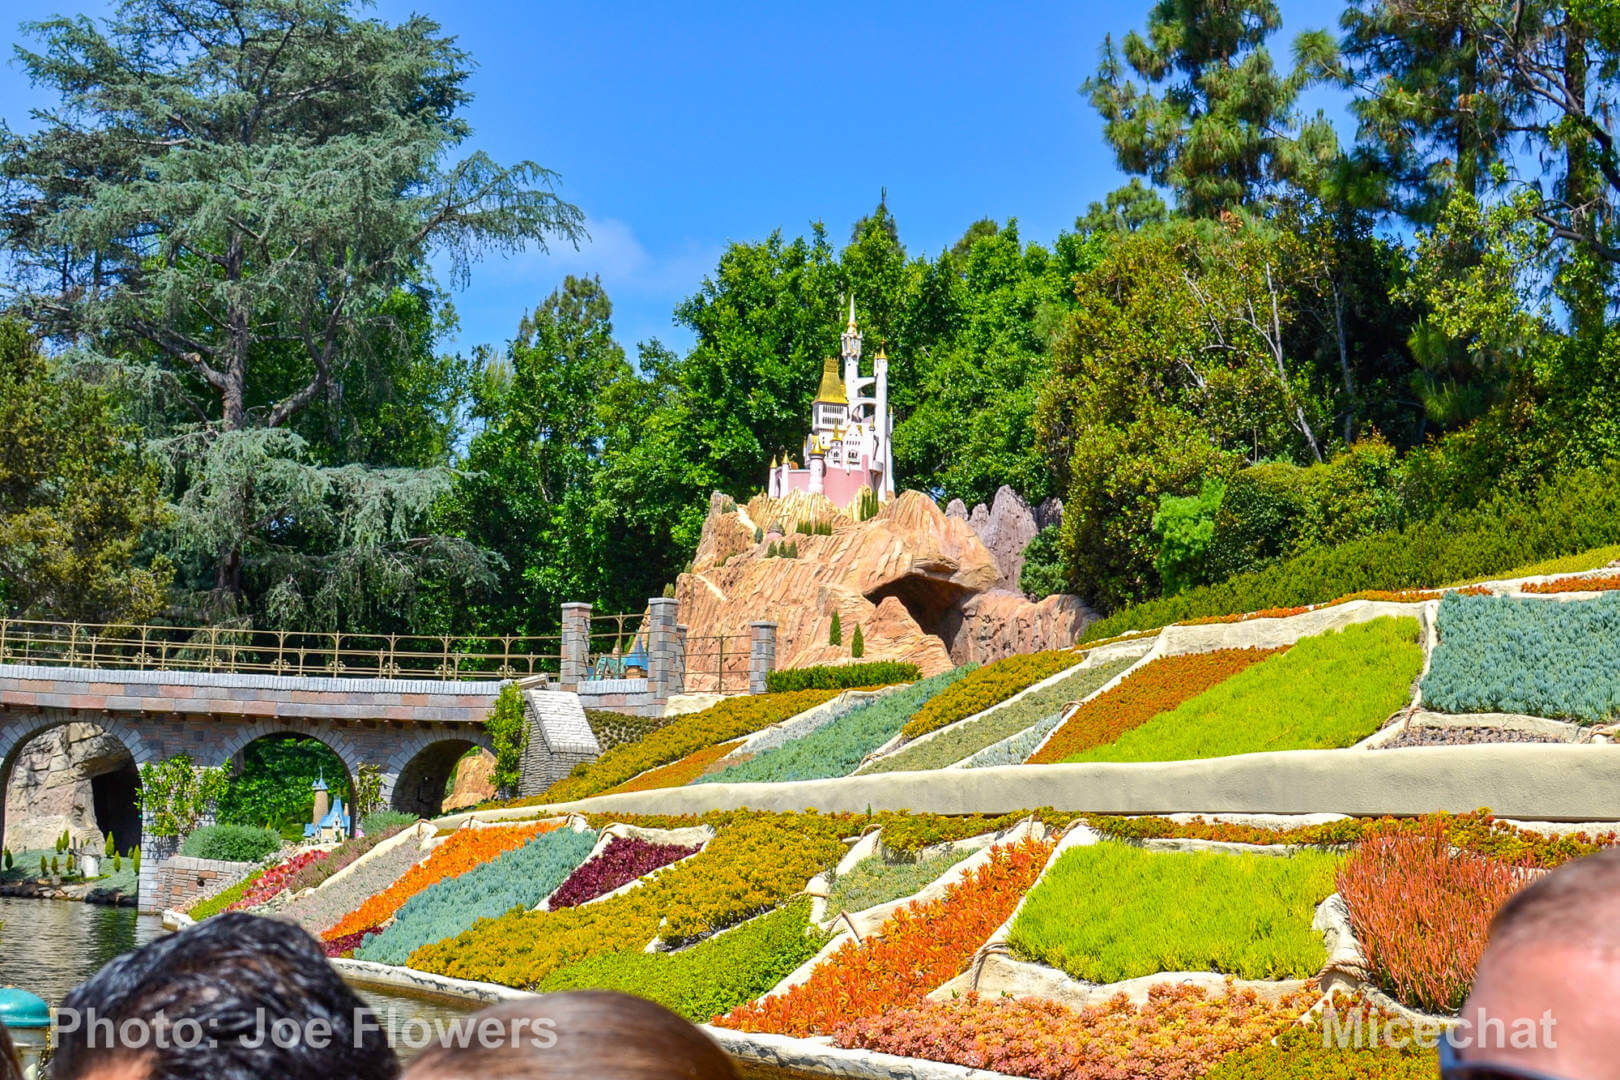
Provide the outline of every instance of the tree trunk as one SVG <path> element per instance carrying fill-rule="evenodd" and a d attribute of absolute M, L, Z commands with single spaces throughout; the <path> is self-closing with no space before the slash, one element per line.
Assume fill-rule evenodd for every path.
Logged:
<path fill-rule="evenodd" d="M 1577 338 L 1603 330 L 1606 307 L 1602 269 L 1590 253 L 1577 244 L 1571 250 L 1565 301 L 1569 305 L 1572 331 Z M 1569 207 L 1571 229 L 1582 237 L 1591 235 L 1594 224 L 1593 208 L 1598 198 L 1596 174 L 1587 156 L 1588 142 L 1583 133 L 1571 133 L 1566 146 L 1566 172 L 1564 198 Z M 1566 101 L 1584 113 L 1587 97 L 1588 64 L 1586 27 L 1577 14 L 1566 9 L 1563 31 L 1563 76 Z"/>

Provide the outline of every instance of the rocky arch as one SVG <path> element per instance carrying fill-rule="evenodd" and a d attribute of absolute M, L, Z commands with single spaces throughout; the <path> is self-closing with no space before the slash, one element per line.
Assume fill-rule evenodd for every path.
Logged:
<path fill-rule="evenodd" d="M 490 741 L 484 733 L 467 731 L 454 734 L 435 733 L 413 740 L 414 745 L 402 748 L 391 760 L 385 778 L 384 804 L 392 809 L 425 817 L 433 817 L 441 813 L 445 790 L 458 762 L 467 751 L 475 747 L 491 749 Z"/>
<path fill-rule="evenodd" d="M 0 783 L 8 798 L 0 806 L 0 831 L 5 832 L 5 844 L 14 850 L 49 846 L 64 827 L 80 842 L 92 827 L 120 851 L 128 851 L 143 841 L 138 799 L 140 766 L 156 756 L 136 726 L 123 718 L 100 716 L 90 720 L 81 712 L 65 709 L 45 709 L 32 715 L 5 714 L 9 722 L 0 729 Z M 20 802 L 34 808 L 62 811 L 43 815 L 37 830 L 23 831 L 8 827 L 6 810 L 21 810 Z M 54 735 L 64 744 L 60 747 L 40 747 L 36 740 Z M 71 754 L 65 748 L 75 740 L 85 745 Z M 19 776 L 19 764 L 26 762 L 28 775 Z M 20 782 L 31 789 L 25 793 L 14 790 Z"/>

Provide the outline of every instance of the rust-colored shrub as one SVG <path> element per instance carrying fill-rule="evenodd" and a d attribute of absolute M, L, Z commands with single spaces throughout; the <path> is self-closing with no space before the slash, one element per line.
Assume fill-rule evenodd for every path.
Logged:
<path fill-rule="evenodd" d="M 1463 1004 L 1484 947 L 1489 923 L 1499 906 L 1528 881 L 1527 867 L 1452 847 L 1443 829 L 1433 828 L 1376 837 L 1357 847 L 1338 874 L 1336 887 L 1346 903 L 1356 937 L 1376 978 L 1404 1004 L 1434 1012 L 1454 1011 Z"/>
<path fill-rule="evenodd" d="M 673 763 L 651 770 L 608 790 L 605 794 L 613 794 L 685 786 L 704 774 L 710 765 L 724 757 L 741 744 L 743 740 L 738 739 L 699 750 Z"/>

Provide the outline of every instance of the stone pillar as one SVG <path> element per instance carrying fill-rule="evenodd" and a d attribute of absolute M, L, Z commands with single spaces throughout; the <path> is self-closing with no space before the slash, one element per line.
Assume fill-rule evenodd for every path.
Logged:
<path fill-rule="evenodd" d="M 675 598 L 656 598 L 648 600 L 648 614 L 646 626 L 646 645 L 648 656 L 648 685 L 654 705 L 662 706 L 673 693 L 679 693 L 675 672 L 677 660 L 678 640 L 677 616 L 678 602 Z M 679 682 L 684 685 L 684 672 Z"/>
<path fill-rule="evenodd" d="M 562 618 L 560 684 L 563 689 L 575 691 L 588 674 L 590 633 L 591 605 L 584 603 L 566 603 L 561 606 Z"/>
<path fill-rule="evenodd" d="M 672 671 L 670 692 L 672 696 L 685 692 L 687 626 L 678 624 L 676 628 L 676 646 L 675 659 Z"/>
<path fill-rule="evenodd" d="M 761 694 L 767 691 L 767 675 L 775 669 L 777 623 L 768 621 L 750 622 L 749 694 Z"/>

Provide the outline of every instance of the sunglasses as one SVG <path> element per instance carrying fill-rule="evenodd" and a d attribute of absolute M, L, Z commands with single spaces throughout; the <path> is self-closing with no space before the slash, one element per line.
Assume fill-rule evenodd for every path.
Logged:
<path fill-rule="evenodd" d="M 1533 1070 L 1507 1065 L 1467 1062 L 1459 1060 L 1456 1049 L 1448 1039 L 1442 1038 L 1439 1042 L 1439 1064 L 1440 1080 L 1568 1080 L 1564 1078 Z"/>

